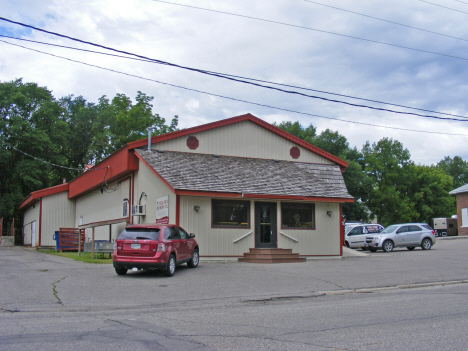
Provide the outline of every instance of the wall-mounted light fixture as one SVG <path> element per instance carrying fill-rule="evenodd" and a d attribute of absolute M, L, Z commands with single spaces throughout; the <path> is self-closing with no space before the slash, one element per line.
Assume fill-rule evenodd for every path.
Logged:
<path fill-rule="evenodd" d="M 330 210 L 328 212 L 327 210 L 327 215 L 331 217 L 333 212 Z"/>
<path fill-rule="evenodd" d="M 198 212 L 200 210 L 200 206 L 197 205 L 195 206 L 194 207 L 195 212 Z"/>

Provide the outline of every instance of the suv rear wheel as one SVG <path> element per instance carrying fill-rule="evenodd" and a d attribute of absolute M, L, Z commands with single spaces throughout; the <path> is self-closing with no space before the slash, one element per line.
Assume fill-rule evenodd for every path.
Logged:
<path fill-rule="evenodd" d="M 115 270 L 118 275 L 125 275 L 127 273 L 127 269 L 122 267 L 115 267 Z"/>
<path fill-rule="evenodd" d="M 432 242 L 429 238 L 425 238 L 422 242 L 421 244 L 421 248 L 424 250 L 430 250 L 432 246 Z"/>
<path fill-rule="evenodd" d="M 176 268 L 176 260 L 174 254 L 171 254 L 168 260 L 167 267 L 165 273 L 166 276 L 171 277 L 174 275 Z"/>

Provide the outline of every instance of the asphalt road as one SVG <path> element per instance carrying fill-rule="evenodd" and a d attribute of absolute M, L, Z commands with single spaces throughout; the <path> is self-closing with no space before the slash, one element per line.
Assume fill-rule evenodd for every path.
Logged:
<path fill-rule="evenodd" d="M 0 350 L 266 350 L 465 350 L 468 343 L 468 307 L 466 303 L 468 295 L 468 239 L 439 240 L 431 251 L 398 249 L 391 253 L 376 252 L 365 257 L 349 257 L 338 260 L 316 260 L 295 264 L 262 265 L 242 263 L 202 263 L 197 269 L 179 268 L 173 278 L 167 278 L 160 273 L 139 272 L 117 277 L 111 265 L 92 265 L 43 254 L 24 248 L 0 248 Z"/>

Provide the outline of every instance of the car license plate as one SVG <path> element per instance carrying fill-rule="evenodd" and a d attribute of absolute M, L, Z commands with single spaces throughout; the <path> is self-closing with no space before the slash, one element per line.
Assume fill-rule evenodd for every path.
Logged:
<path fill-rule="evenodd" d="M 131 249 L 141 249 L 141 244 L 131 244 Z"/>

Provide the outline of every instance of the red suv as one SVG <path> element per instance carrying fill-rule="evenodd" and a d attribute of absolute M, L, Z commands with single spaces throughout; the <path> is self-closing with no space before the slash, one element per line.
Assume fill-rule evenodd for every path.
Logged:
<path fill-rule="evenodd" d="M 185 262 L 189 268 L 197 268 L 199 261 L 199 247 L 194 234 L 188 234 L 185 230 L 178 226 L 172 225 L 143 224 L 127 226 L 119 236 L 114 244 L 113 259 L 113 263 L 115 270 L 118 275 L 125 275 L 129 269 L 136 270 L 142 269 L 149 270 L 153 270 L 157 269 L 164 270 L 166 276 L 173 276 L 177 265 Z"/>

